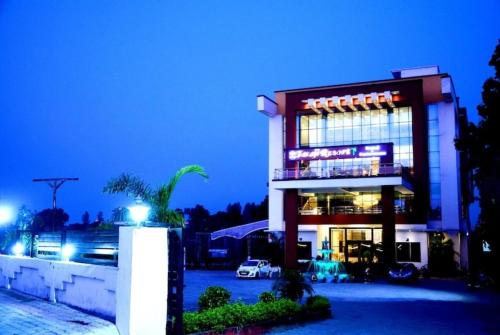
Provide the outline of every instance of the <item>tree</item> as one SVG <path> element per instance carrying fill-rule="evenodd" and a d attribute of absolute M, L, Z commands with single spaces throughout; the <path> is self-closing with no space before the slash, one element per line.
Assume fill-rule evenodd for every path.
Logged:
<path fill-rule="evenodd" d="M 111 222 L 123 222 L 128 220 L 129 216 L 129 212 L 128 208 L 124 207 L 117 207 L 112 210 L 111 218 Z"/>
<path fill-rule="evenodd" d="M 210 214 L 208 210 L 198 203 L 194 208 L 188 208 L 183 211 L 189 218 L 189 223 L 187 231 L 190 232 L 198 232 L 203 231 L 208 232 L 208 225 Z"/>
<path fill-rule="evenodd" d="M 286 298 L 290 299 L 294 301 L 300 301 L 306 291 L 311 296 L 314 292 L 312 286 L 306 282 L 304 277 L 299 271 L 295 270 L 285 270 L 280 277 L 276 279 L 272 286 L 272 290 L 275 294 L 281 298 Z"/>
<path fill-rule="evenodd" d="M 227 217 L 227 224 L 230 226 L 237 226 L 242 224 L 243 222 L 243 218 L 241 212 L 242 208 L 240 203 L 238 202 L 233 204 L 229 204 L 226 209 Z"/>
<path fill-rule="evenodd" d="M 479 192 L 480 218 L 476 232 L 479 241 L 486 241 L 490 246 L 491 250 L 490 259 L 485 263 L 486 269 L 496 279 L 496 283 L 500 285 L 500 271 L 497 265 L 500 263 L 500 132 L 498 128 L 500 124 L 500 39 L 489 62 L 495 71 L 495 76 L 487 79 L 483 86 L 482 97 L 483 101 L 477 108 L 480 119 L 477 125 L 469 123 L 465 133 L 456 140 L 456 148 L 467 155 L 467 168 L 473 175 L 473 181 Z"/>
<path fill-rule="evenodd" d="M 142 180 L 137 177 L 127 174 L 121 174 L 118 178 L 110 180 L 104 188 L 103 192 L 111 194 L 122 193 L 134 198 L 139 197 L 151 206 L 151 216 L 152 220 L 161 223 L 168 224 L 172 227 L 184 227 L 185 223 L 184 215 L 182 211 L 170 209 L 170 201 L 174 190 L 179 181 L 187 174 L 193 173 L 199 175 L 205 179 L 208 179 L 208 175 L 202 167 L 198 165 L 189 165 L 180 169 L 172 176 L 167 184 L 162 184 L 157 188 L 153 188 Z"/>
<path fill-rule="evenodd" d="M 104 222 L 104 218 L 103 214 L 104 215 L 102 211 L 99 211 L 97 214 L 95 222 L 97 225 L 102 224 L 100 223 Z"/>
<path fill-rule="evenodd" d="M 88 211 L 85 211 L 82 216 L 82 223 L 84 227 L 88 227 L 88 226 L 90 222 L 90 216 Z"/>
<path fill-rule="evenodd" d="M 49 208 L 43 210 L 35 215 L 34 221 L 32 226 L 34 231 L 54 231 L 61 230 L 69 219 L 69 215 L 61 208 L 51 209 L 53 208 Z"/>
<path fill-rule="evenodd" d="M 30 230 L 34 219 L 34 215 L 32 211 L 27 208 L 27 206 L 23 205 L 22 205 L 18 212 L 16 220 L 16 225 L 18 230 Z"/>

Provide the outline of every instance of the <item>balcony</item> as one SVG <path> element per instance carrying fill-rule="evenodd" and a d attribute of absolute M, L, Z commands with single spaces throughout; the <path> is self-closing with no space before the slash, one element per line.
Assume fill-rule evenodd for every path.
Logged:
<path fill-rule="evenodd" d="M 401 176 L 407 179 L 411 178 L 411 173 L 409 168 L 404 167 L 400 164 L 396 163 L 385 163 L 375 166 L 371 166 L 363 165 L 338 168 L 313 168 L 309 167 L 303 168 L 295 168 L 275 169 L 273 181 L 312 179 L 331 179 L 369 177 L 384 177 Z"/>
<path fill-rule="evenodd" d="M 398 191 L 405 192 L 414 192 L 412 170 L 403 166 L 398 163 L 381 163 L 374 165 L 351 165 L 338 168 L 294 168 L 276 169 L 270 185 L 273 189 L 279 190 L 294 189 L 321 189 L 348 188 L 355 188 L 389 186 L 394 186 Z"/>
<path fill-rule="evenodd" d="M 370 208 L 362 208 L 358 206 L 330 206 L 330 208 L 322 207 L 317 207 L 309 209 L 298 208 L 298 224 L 303 225 L 331 224 L 335 225 L 350 224 L 354 223 L 359 224 L 383 224 L 382 208 L 379 206 L 374 206 Z M 411 207 L 402 207 L 395 204 L 394 208 L 396 224 L 405 224 L 413 222 L 413 211 Z"/>
<path fill-rule="evenodd" d="M 318 207 L 306 209 L 302 208 L 298 208 L 298 215 L 343 215 L 376 214 L 382 214 L 382 207 L 378 205 L 375 206 L 366 207 L 354 206 L 332 206 L 328 208 L 326 207 Z M 395 214 L 408 214 L 412 212 L 411 208 L 395 205 L 394 210 Z"/>

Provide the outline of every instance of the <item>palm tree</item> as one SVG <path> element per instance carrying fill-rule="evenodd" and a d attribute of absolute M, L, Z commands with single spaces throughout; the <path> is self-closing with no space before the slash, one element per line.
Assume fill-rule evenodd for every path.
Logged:
<path fill-rule="evenodd" d="M 281 276 L 276 279 L 272 286 L 272 291 L 281 298 L 287 298 L 294 301 L 300 301 L 306 291 L 310 295 L 314 294 L 314 290 L 310 284 L 306 282 L 304 276 L 300 272 L 296 270 L 288 269 L 283 272 Z"/>
<path fill-rule="evenodd" d="M 185 221 L 183 213 L 173 210 L 169 208 L 171 196 L 176 186 L 182 177 L 187 174 L 192 173 L 198 174 L 205 179 L 208 179 L 208 175 L 202 167 L 198 165 L 188 165 L 178 170 L 168 183 L 160 185 L 157 189 L 153 188 L 138 177 L 128 174 L 123 174 L 116 178 L 109 181 L 104 188 L 103 192 L 111 194 L 124 193 L 129 197 L 138 198 L 151 205 L 152 213 L 152 220 L 159 223 L 168 224 L 172 227 L 176 228 L 180 227 L 184 227 Z"/>

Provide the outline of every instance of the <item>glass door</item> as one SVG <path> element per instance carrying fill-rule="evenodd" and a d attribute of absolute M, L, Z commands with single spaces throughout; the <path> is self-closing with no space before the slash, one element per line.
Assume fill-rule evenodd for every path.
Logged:
<path fill-rule="evenodd" d="M 345 261 L 345 230 L 343 229 L 330 229 L 330 244 L 332 251 L 332 260 L 339 261 Z"/>

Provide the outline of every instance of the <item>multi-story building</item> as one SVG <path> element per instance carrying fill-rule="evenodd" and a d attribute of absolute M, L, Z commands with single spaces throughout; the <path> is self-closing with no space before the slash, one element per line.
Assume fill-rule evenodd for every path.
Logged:
<path fill-rule="evenodd" d="M 349 262 L 358 262 L 363 260 L 412 262 L 419 266 L 427 265 L 429 254 L 429 242 L 432 234 L 443 233 L 454 242 L 454 247 L 462 266 L 466 267 L 468 214 L 467 203 L 463 200 L 467 186 L 460 174 L 460 156 L 453 145 L 466 112 L 459 105 L 450 75 L 440 72 L 437 66 L 392 71 L 393 79 L 329 86 L 276 91 L 274 100 L 262 95 L 257 97 L 258 110 L 269 117 L 269 232 L 284 233 L 286 266 L 294 267 L 298 260 L 314 258 L 326 248 L 332 259 Z"/>

